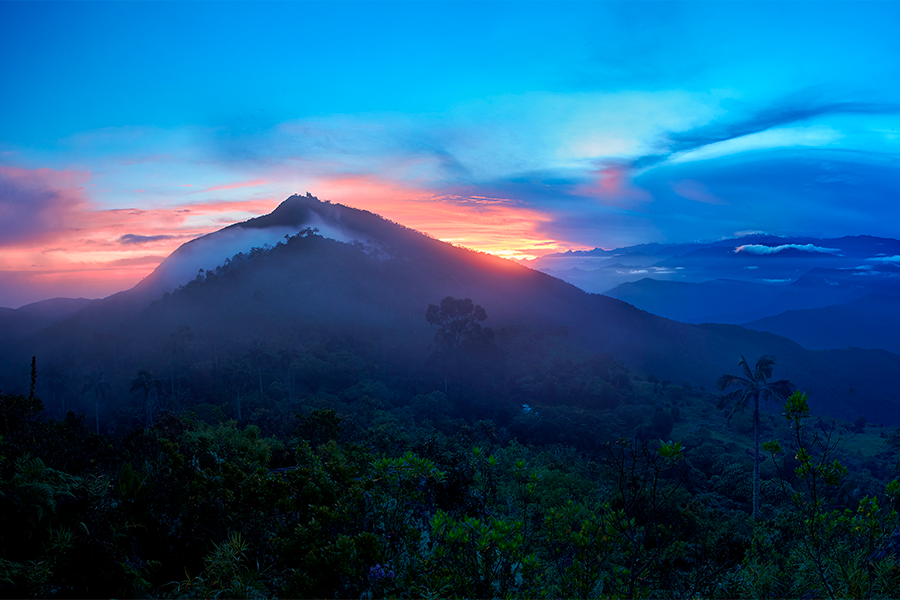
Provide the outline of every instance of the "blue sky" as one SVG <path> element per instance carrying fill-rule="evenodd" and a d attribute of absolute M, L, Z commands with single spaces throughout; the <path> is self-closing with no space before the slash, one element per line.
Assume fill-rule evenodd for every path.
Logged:
<path fill-rule="evenodd" d="M 180 243 L 229 223 L 269 211 L 290 193 L 307 192 L 375 212 L 453 242 L 513 257 L 535 256 L 547 251 L 727 237 L 751 231 L 826 236 L 857 234 L 897 236 L 900 153 L 900 2 L 761 2 L 391 3 L 1 2 L 0 11 L 0 282 L 0 306 L 56 295 L 104 295 L 132 285 Z"/>

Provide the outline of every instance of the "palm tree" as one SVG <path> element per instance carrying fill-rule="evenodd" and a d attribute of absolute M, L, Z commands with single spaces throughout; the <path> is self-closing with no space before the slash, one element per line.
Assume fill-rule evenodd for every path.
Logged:
<path fill-rule="evenodd" d="M 759 469 L 760 457 L 759 404 L 760 398 L 767 399 L 783 400 L 793 392 L 795 386 L 787 380 L 769 381 L 777 359 L 771 355 L 764 355 L 757 360 L 755 368 L 752 371 L 743 355 L 739 363 L 744 375 L 744 377 L 724 374 L 718 379 L 717 388 L 723 392 L 730 387 L 737 387 L 719 398 L 718 408 L 722 409 L 729 405 L 733 406 L 728 415 L 728 423 L 734 413 L 745 408 L 753 400 L 754 448 L 753 493 L 752 517 L 756 521 L 759 510 Z"/>
<path fill-rule="evenodd" d="M 149 428 L 152 417 L 151 394 L 155 393 L 158 397 L 162 393 L 164 386 L 163 382 L 155 378 L 152 373 L 145 369 L 141 369 L 137 374 L 136 378 L 132 380 L 130 390 L 133 393 L 137 391 L 143 392 L 145 399 L 146 424 Z"/>
<path fill-rule="evenodd" d="M 101 400 L 105 400 L 106 393 L 110 388 L 110 384 L 106 379 L 105 373 L 101 371 L 99 372 L 94 371 L 85 377 L 85 383 L 82 389 L 82 394 L 92 391 L 95 396 L 95 420 L 96 432 L 99 436 L 99 405 Z"/>

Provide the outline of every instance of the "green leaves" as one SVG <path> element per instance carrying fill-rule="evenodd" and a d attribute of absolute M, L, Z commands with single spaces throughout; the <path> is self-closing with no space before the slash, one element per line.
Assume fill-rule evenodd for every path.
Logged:
<path fill-rule="evenodd" d="M 798 425 L 805 419 L 809 417 L 810 413 L 808 402 L 808 394 L 797 391 L 785 400 L 783 414 L 788 420 L 792 420 Z"/>
<path fill-rule="evenodd" d="M 764 451 L 771 453 L 774 456 L 782 453 L 782 448 L 778 440 L 774 439 L 767 442 L 763 443 L 762 447 Z"/>
<path fill-rule="evenodd" d="M 658 451 L 659 455 L 667 461 L 670 462 L 675 462 L 683 459 L 685 447 L 679 442 L 674 442 L 672 441 L 664 442 L 660 440 L 661 445 Z"/>
<path fill-rule="evenodd" d="M 900 498 L 900 481 L 894 479 L 886 485 L 885 493 L 892 501 L 897 502 Z"/>

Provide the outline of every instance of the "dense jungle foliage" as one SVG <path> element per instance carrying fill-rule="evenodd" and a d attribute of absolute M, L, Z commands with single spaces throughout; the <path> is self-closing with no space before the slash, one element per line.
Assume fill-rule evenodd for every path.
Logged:
<path fill-rule="evenodd" d="M 900 437 L 894 428 L 812 418 L 807 395 L 798 392 L 760 417 L 767 459 L 761 466 L 761 515 L 751 520 L 752 423 L 749 413 L 738 413 L 728 424 L 711 391 L 630 371 L 609 356 L 574 358 L 553 345 L 564 333 L 496 332 L 481 326 L 486 311 L 470 301 L 447 298 L 425 315 L 437 334 L 422 371 L 404 378 L 384 369 L 349 338 L 314 336 L 298 350 L 270 351 L 256 342 L 239 355 L 175 364 L 159 380 L 147 369 L 138 369 L 130 381 L 131 403 L 100 407 L 111 385 L 101 373 L 89 373 L 80 385 L 87 417 L 70 411 L 55 419 L 34 392 L 43 374 L 33 362 L 30 394 L 0 396 L 0 593 L 7 597 L 859 597 L 900 595 L 899 485 L 892 480 Z M 172 331 L 173 355 L 189 353 L 193 339 L 188 325 Z"/>

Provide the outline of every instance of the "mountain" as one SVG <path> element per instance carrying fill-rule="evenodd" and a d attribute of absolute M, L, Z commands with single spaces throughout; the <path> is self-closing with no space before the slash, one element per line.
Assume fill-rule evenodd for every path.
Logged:
<path fill-rule="evenodd" d="M 127 396 L 127 383 L 142 367 L 170 373 L 172 392 L 176 393 L 176 376 L 203 382 L 201 374 L 227 360 L 244 361 L 252 374 L 253 362 L 248 349 L 320 345 L 330 339 L 346 339 L 355 352 L 397 374 L 423 368 L 434 333 L 424 319 L 427 307 L 445 297 L 470 298 L 486 309 L 492 330 L 550 332 L 586 355 L 608 353 L 632 368 L 670 380 L 713 388 L 720 373 L 735 372 L 740 354 L 752 361 L 764 353 L 777 355 L 777 374 L 812 392 L 818 412 L 849 419 L 862 415 L 873 422 L 900 423 L 900 394 L 889 374 L 900 371 L 900 356 L 886 352 L 853 350 L 824 353 L 808 350 L 783 337 L 730 325 L 691 325 L 656 316 L 617 299 L 589 293 L 563 281 L 511 261 L 449 245 L 367 212 L 294 195 L 270 214 L 184 244 L 135 288 L 88 305 L 75 315 L 17 343 L 3 353 L 3 387 L 27 386 L 27 364 L 34 353 L 40 364 L 73 374 L 74 381 L 91 371 L 105 371 L 116 383 L 110 393 Z M 239 253 L 216 268 L 216 254 L 233 250 L 237 239 L 277 244 Z M 185 278 L 202 267 L 205 271 L 188 282 Z M 852 399 L 845 392 L 852 386 L 858 391 Z M 192 355 L 183 350 L 190 339 Z M 305 230 L 314 225 L 320 234 Z"/>
<path fill-rule="evenodd" d="M 526 264 L 561 278 L 584 289 L 624 300 L 640 308 L 668 318 L 695 323 L 711 322 L 737 324 L 752 322 L 786 312 L 846 304 L 870 294 L 900 297 L 900 240 L 863 236 L 822 239 L 805 237 L 778 237 L 758 234 L 734 239 L 684 244 L 648 244 L 626 248 L 552 254 Z M 841 348 L 844 335 L 827 340 L 827 327 L 821 334 L 818 347 Z M 847 315 L 856 322 L 872 322 L 860 314 Z M 844 311 L 862 309 L 862 305 L 851 305 Z"/>
<path fill-rule="evenodd" d="M 662 281 L 645 277 L 635 282 L 624 283 L 608 291 L 605 295 L 625 301 L 651 313 L 675 320 L 691 323 L 713 322 L 718 323 L 741 323 L 746 313 L 758 309 L 761 303 L 768 303 L 776 299 L 784 289 L 782 285 L 720 279 L 696 283 L 680 281 Z"/>
<path fill-rule="evenodd" d="M 28 304 L 17 309 L 0 307 L 0 346 L 11 344 L 37 332 L 53 324 L 64 320 L 70 317 L 92 302 L 92 300 L 85 299 L 56 298 Z"/>
<path fill-rule="evenodd" d="M 802 310 L 792 310 L 744 324 L 749 329 L 771 332 L 794 340 L 809 349 L 825 349 L 850 347 L 869 348 L 880 348 L 900 354 L 900 297 L 877 294 L 869 294 L 845 304 Z"/>

